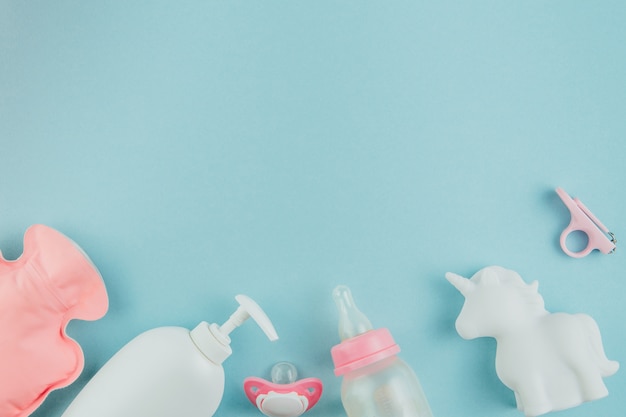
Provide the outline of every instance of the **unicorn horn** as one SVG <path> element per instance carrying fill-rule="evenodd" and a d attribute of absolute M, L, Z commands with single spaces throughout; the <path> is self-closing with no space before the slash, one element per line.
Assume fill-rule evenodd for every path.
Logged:
<path fill-rule="evenodd" d="M 475 284 L 468 279 L 461 276 L 451 272 L 445 274 L 446 279 L 463 295 L 465 296 L 471 292 L 475 288 Z"/>

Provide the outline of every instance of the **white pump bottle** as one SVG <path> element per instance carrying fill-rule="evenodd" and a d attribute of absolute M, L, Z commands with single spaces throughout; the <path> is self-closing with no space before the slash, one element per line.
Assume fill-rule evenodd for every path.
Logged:
<path fill-rule="evenodd" d="M 263 330 L 270 340 L 279 339 L 270 320 L 259 306 L 247 296 L 239 295 L 235 298 L 241 305 L 222 326 L 201 322 L 191 331 L 181 327 L 161 327 L 144 332 L 132 340 L 111 358 L 83 389 L 61 417 L 170 417 L 175 416 L 198 417 L 213 416 L 221 401 L 224 389 L 224 371 L 221 364 L 232 353 L 228 334 L 251 316 Z"/>

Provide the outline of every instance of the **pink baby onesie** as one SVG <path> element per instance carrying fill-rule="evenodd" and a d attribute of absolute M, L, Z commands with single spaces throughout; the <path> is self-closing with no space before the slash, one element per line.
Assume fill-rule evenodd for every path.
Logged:
<path fill-rule="evenodd" d="M 72 319 L 95 320 L 101 318 L 108 310 L 108 300 L 105 287 L 98 271 L 83 251 L 69 239 L 60 233 L 46 226 L 34 225 L 25 232 L 23 253 L 16 261 L 6 261 L 0 252 L 0 417 L 25 417 L 31 414 L 44 400 L 51 391 L 71 384 L 83 370 L 84 360 L 80 346 L 64 332 L 67 324 Z"/>

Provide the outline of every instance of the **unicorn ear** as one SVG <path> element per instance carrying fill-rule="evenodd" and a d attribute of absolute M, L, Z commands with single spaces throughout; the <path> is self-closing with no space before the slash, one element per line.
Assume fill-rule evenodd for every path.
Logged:
<path fill-rule="evenodd" d="M 466 296 L 475 288 L 475 284 L 468 279 L 452 272 L 449 272 L 445 274 L 446 279 L 463 295 Z"/>

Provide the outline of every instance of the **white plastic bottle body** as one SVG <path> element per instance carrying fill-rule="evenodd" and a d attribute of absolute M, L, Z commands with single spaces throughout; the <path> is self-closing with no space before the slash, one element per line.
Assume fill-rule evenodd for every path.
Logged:
<path fill-rule="evenodd" d="M 224 372 L 222 366 L 209 361 L 195 345 L 190 336 L 189 330 L 181 327 L 161 327 L 143 333 L 132 340 L 111 358 L 83 389 L 61 417 L 170 417 L 174 416 L 197 417 L 208 417 L 214 414 L 222 398 L 224 387 Z"/>
<path fill-rule="evenodd" d="M 413 371 L 406 363 L 396 356 L 393 356 L 383 360 L 345 374 L 342 384 L 342 401 L 348 417 L 432 417 L 432 413 L 417 377 Z"/>

